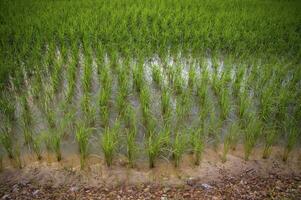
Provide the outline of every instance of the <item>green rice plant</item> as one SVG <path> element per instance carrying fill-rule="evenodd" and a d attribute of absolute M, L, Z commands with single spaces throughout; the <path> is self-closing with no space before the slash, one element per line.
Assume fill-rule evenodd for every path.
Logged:
<path fill-rule="evenodd" d="M 119 89 L 116 100 L 118 110 L 120 114 L 123 114 L 127 103 L 127 91 L 121 88 L 119 88 Z"/>
<path fill-rule="evenodd" d="M 236 70 L 235 78 L 233 84 L 234 94 L 239 94 L 239 92 L 241 88 L 242 83 L 245 72 L 245 67 L 243 66 L 241 66 L 237 69 Z"/>
<path fill-rule="evenodd" d="M 133 70 L 133 86 L 135 87 L 137 92 L 141 92 L 140 91 L 143 87 L 144 77 L 143 79 L 144 73 L 143 68 L 143 64 L 139 63 L 138 65 L 134 65 Z"/>
<path fill-rule="evenodd" d="M 245 160 L 248 160 L 250 155 L 252 151 L 255 146 L 258 139 L 261 136 L 262 132 L 262 126 L 261 121 L 254 115 L 256 114 L 252 114 L 251 116 L 250 114 L 250 118 L 244 132 L 244 151 L 245 157 L 244 155 Z"/>
<path fill-rule="evenodd" d="M 194 164 L 198 166 L 200 163 L 205 144 L 204 143 L 204 136 L 202 128 L 200 128 L 196 130 L 192 130 L 190 133 L 190 142 L 192 147 L 192 151 L 194 155 Z"/>
<path fill-rule="evenodd" d="M 0 113 L 4 115 L 8 120 L 9 121 L 13 122 L 16 118 L 15 113 L 15 102 L 13 98 L 12 97 L 9 92 L 1 92 L 0 101 Z"/>
<path fill-rule="evenodd" d="M 156 65 L 155 64 L 152 68 L 152 78 L 155 83 L 161 88 L 163 83 L 163 78 L 160 70 L 160 66 Z"/>
<path fill-rule="evenodd" d="M 13 140 L 12 136 L 12 132 L 11 127 L 10 128 L 7 124 L 7 126 L 1 128 L 0 139 L 1 144 L 7 153 L 9 158 L 12 159 L 14 158 Z"/>
<path fill-rule="evenodd" d="M 37 157 L 38 160 L 41 160 L 42 158 L 42 139 L 41 135 L 39 135 L 34 137 L 33 136 L 33 141 L 31 145 L 32 148 Z"/>
<path fill-rule="evenodd" d="M 275 141 L 277 136 L 277 130 L 275 128 L 271 127 L 267 127 L 264 131 L 265 143 L 264 149 L 262 157 L 264 159 L 270 158 L 269 157 L 271 153 L 271 148 Z"/>
<path fill-rule="evenodd" d="M 110 94 L 112 85 L 112 79 L 111 74 L 108 67 L 105 64 L 102 69 L 100 74 L 100 78 L 101 84 L 103 91 L 104 91 Z"/>
<path fill-rule="evenodd" d="M 56 127 L 55 112 L 51 105 L 52 101 L 52 98 L 49 90 L 46 90 L 46 94 L 42 102 L 42 111 L 45 117 L 49 127 L 52 129 Z"/>
<path fill-rule="evenodd" d="M 150 168 L 154 168 L 155 166 L 155 160 L 159 157 L 161 150 L 162 152 L 162 147 L 165 142 L 165 137 L 161 137 L 164 135 L 160 134 L 158 134 L 151 132 L 153 133 L 150 133 L 146 140 L 146 149 L 149 161 L 149 166 Z"/>
<path fill-rule="evenodd" d="M 213 146 L 216 151 L 217 151 L 221 138 L 220 140 L 220 131 L 222 123 L 222 121 L 218 118 L 217 118 L 213 108 L 212 107 L 209 111 L 209 118 L 210 116 L 209 123 L 209 127 L 208 132 L 209 130 L 209 137 L 210 135 L 213 141 Z"/>
<path fill-rule="evenodd" d="M 270 86 L 266 86 L 263 90 L 260 97 L 260 115 L 263 121 L 267 122 L 272 119 L 273 119 L 273 115 L 275 108 L 275 102 L 274 91 L 274 87 Z"/>
<path fill-rule="evenodd" d="M 61 138 L 62 136 L 58 129 L 50 129 L 49 131 L 43 132 L 41 137 L 43 138 L 46 148 L 49 152 L 54 152 L 56 156 L 57 161 L 61 161 L 62 157 L 61 150 Z"/>
<path fill-rule="evenodd" d="M 180 121 L 185 119 L 189 114 L 191 109 L 191 103 L 192 105 L 191 98 L 190 94 L 191 94 L 190 90 L 185 90 L 187 91 L 183 91 L 179 97 L 177 98 L 176 109 L 177 116 Z"/>
<path fill-rule="evenodd" d="M 51 79 L 52 89 L 54 93 L 57 93 L 60 86 L 60 85 L 62 78 L 61 76 L 62 72 L 62 67 L 63 63 L 61 59 L 57 60 L 55 62 L 51 76 Z"/>
<path fill-rule="evenodd" d="M 92 63 L 91 52 L 87 52 L 85 56 L 85 59 L 83 73 L 82 81 L 83 93 L 86 94 L 90 93 L 92 88 L 92 73 L 93 75 L 92 67 Z"/>
<path fill-rule="evenodd" d="M 70 103 L 74 95 L 76 86 L 76 82 L 77 66 L 78 60 L 77 55 L 73 55 L 72 60 L 72 61 L 69 66 L 68 64 L 67 75 L 67 80 L 68 84 L 66 98 L 66 102 L 69 103 Z"/>
<path fill-rule="evenodd" d="M 89 141 L 90 136 L 91 134 L 92 128 L 87 127 L 86 124 L 82 123 L 77 123 L 76 126 L 76 138 L 79 148 L 80 157 L 80 161 L 81 169 L 83 169 L 85 165 L 85 161 L 88 155 Z"/>
<path fill-rule="evenodd" d="M 32 130 L 31 132 L 32 120 L 33 120 L 32 118 L 31 111 L 29 107 L 27 97 L 24 95 L 22 95 L 20 101 L 21 99 L 22 111 L 21 115 L 22 121 L 22 125 L 24 137 L 25 144 L 31 144 L 32 140 Z"/>
<path fill-rule="evenodd" d="M 197 88 L 197 97 L 198 95 L 200 105 L 204 105 L 206 100 L 208 99 L 208 82 L 206 82 L 202 80 L 201 80 L 196 83 L 198 83 Z"/>
<path fill-rule="evenodd" d="M 163 118 L 165 119 L 169 117 L 171 113 L 171 107 L 170 102 L 171 104 L 170 100 L 171 102 L 170 92 L 168 88 L 169 87 L 164 87 L 162 88 L 161 99 L 161 107 Z"/>
<path fill-rule="evenodd" d="M 189 70 L 188 79 L 188 88 L 189 86 L 190 90 L 194 91 L 193 90 L 195 86 L 196 78 L 196 71 L 195 66 L 191 65 Z"/>
<path fill-rule="evenodd" d="M 96 112 L 93 106 L 92 104 L 91 106 L 91 98 L 90 94 L 84 94 L 82 97 L 81 103 L 81 107 L 83 114 L 84 119 L 87 123 L 92 125 L 93 124 L 95 120 L 95 116 Z"/>
<path fill-rule="evenodd" d="M 124 119 L 126 128 L 128 128 L 131 132 L 135 132 L 137 131 L 136 124 L 137 120 L 136 118 L 136 114 L 134 109 L 133 106 L 128 103 L 127 103 L 124 111 L 123 118 Z"/>
<path fill-rule="evenodd" d="M 227 155 L 230 149 L 231 149 L 235 150 L 239 139 L 240 133 L 240 127 L 238 122 L 232 122 L 231 126 L 230 124 L 229 132 L 226 136 L 224 140 L 224 145 L 222 157 L 222 162 L 226 162 L 227 160 Z"/>
<path fill-rule="evenodd" d="M 138 149 L 136 139 L 136 131 L 134 130 L 127 130 L 126 133 L 126 142 L 127 156 L 128 162 L 130 167 L 133 168 L 135 163 L 134 164 L 135 157 L 136 159 Z"/>
<path fill-rule="evenodd" d="M 187 147 L 187 135 L 183 133 L 177 132 L 175 136 L 174 143 L 173 141 L 172 148 L 172 153 L 175 163 L 174 162 L 175 167 L 179 167 L 180 162 L 183 155 L 184 154 Z"/>
<path fill-rule="evenodd" d="M 249 91 L 245 90 L 241 92 L 240 92 L 238 96 L 239 108 L 239 115 L 240 119 L 244 120 L 247 116 L 246 115 L 247 112 L 250 107 L 251 103 L 251 100 L 248 94 L 248 92 Z"/>
<path fill-rule="evenodd" d="M 101 141 L 101 147 L 103 151 L 105 158 L 106 163 L 109 168 L 112 165 L 113 159 L 113 158 L 117 150 L 118 144 L 118 125 L 117 127 L 115 123 L 115 127 L 113 128 L 106 128 L 102 136 Z"/>
<path fill-rule="evenodd" d="M 16 144 L 13 152 L 13 159 L 14 163 L 17 168 L 22 169 L 23 165 L 22 164 L 20 152 L 20 149 L 19 144 Z"/>
<path fill-rule="evenodd" d="M 177 75 L 176 73 L 173 84 L 173 87 L 176 94 L 182 94 L 182 91 L 183 93 L 185 83 L 183 78 L 182 77 L 181 72 L 181 68 L 179 67 L 178 66 L 176 71 Z"/>
<path fill-rule="evenodd" d="M 230 112 L 231 108 L 230 99 L 229 95 L 230 91 L 226 88 L 223 88 L 221 91 L 220 101 L 221 111 L 221 116 L 223 120 L 227 119 L 228 116 Z"/>
<path fill-rule="evenodd" d="M 287 132 L 288 136 L 287 141 L 285 146 L 283 155 L 282 159 L 285 163 L 286 162 L 291 151 L 292 151 L 298 140 L 299 134 L 298 136 L 298 131 L 296 127 L 289 127 L 288 134 Z"/>
<path fill-rule="evenodd" d="M 140 100 L 142 111 L 144 121 L 146 121 L 148 118 L 150 110 L 150 92 L 148 87 L 146 86 L 145 86 L 141 88 L 140 95 Z"/>

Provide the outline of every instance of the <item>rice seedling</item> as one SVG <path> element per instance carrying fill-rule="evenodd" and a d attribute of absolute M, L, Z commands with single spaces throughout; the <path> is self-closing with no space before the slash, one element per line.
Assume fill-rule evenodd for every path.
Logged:
<path fill-rule="evenodd" d="M 175 167 L 179 167 L 181 159 L 187 147 L 187 135 L 184 133 L 177 132 L 175 136 L 175 138 L 172 145 L 172 152 L 173 158 L 175 162 L 174 163 Z"/>
<path fill-rule="evenodd" d="M 155 166 L 155 161 L 158 157 L 159 156 L 161 151 L 162 151 L 162 147 L 165 142 L 165 137 L 161 137 L 164 135 L 155 133 L 150 133 L 148 138 L 146 140 L 146 149 L 149 161 L 149 166 L 150 168 L 154 168 Z"/>
<path fill-rule="evenodd" d="M 231 92 L 226 88 L 223 88 L 221 91 L 220 103 L 221 109 L 221 116 L 224 121 L 228 116 L 230 112 L 231 109 L 229 93 Z"/>
<path fill-rule="evenodd" d="M 39 134 L 37 137 L 36 135 L 33 139 L 32 145 L 31 145 L 36 155 L 38 160 L 41 160 L 42 158 L 42 151 L 41 147 L 42 143 L 42 138 Z"/>
<path fill-rule="evenodd" d="M 137 155 L 138 147 L 137 149 L 136 135 L 136 131 L 134 130 L 127 130 L 126 133 L 126 142 L 127 156 L 128 162 L 130 167 L 133 168 L 134 166 L 134 161 Z"/>
<path fill-rule="evenodd" d="M 11 127 L 7 126 L 1 128 L 0 140 L 1 144 L 7 153 L 8 157 L 11 159 L 15 158 L 14 157 L 13 140 L 12 136 L 12 132 Z"/>
<path fill-rule="evenodd" d="M 108 128 L 108 127 L 105 129 L 101 139 L 101 147 L 104 154 L 106 163 L 109 168 L 112 164 L 113 160 L 113 158 L 117 150 L 118 144 L 118 139 L 119 133 L 118 135 L 119 130 L 119 126 L 118 122 L 115 122 L 115 126 L 112 128 Z M 131 157 L 132 160 L 133 157 Z M 133 137 L 132 139 L 134 139 Z M 133 142 L 132 140 L 131 142 Z M 132 143 L 131 145 L 133 145 Z M 132 148 L 131 150 L 133 150 Z M 133 153 L 132 151 L 131 153 Z M 134 155 L 130 155 L 132 156 Z"/>
<path fill-rule="evenodd" d="M 62 79 L 61 75 L 62 73 L 62 67 L 63 63 L 61 59 L 57 60 L 56 59 L 53 69 L 51 76 L 51 79 L 52 89 L 54 93 L 57 93 L 59 89 L 60 83 Z"/>
<path fill-rule="evenodd" d="M 25 144 L 31 144 L 32 140 L 32 130 L 31 132 L 32 120 L 33 120 L 32 118 L 31 111 L 29 107 L 27 98 L 24 94 L 23 96 L 21 96 L 22 114 L 22 122 L 23 132 Z"/>
<path fill-rule="evenodd" d="M 196 78 L 196 70 L 194 65 L 191 65 L 189 70 L 188 77 L 188 88 L 189 86 L 190 90 L 194 91 L 193 90 L 195 86 Z"/>
<path fill-rule="evenodd" d="M 175 73 L 176 73 L 173 83 L 173 87 L 176 94 L 182 94 L 183 90 L 184 92 L 184 87 L 185 83 L 183 77 L 182 79 L 181 71 L 181 67 L 178 66 Z"/>
<path fill-rule="evenodd" d="M 88 124 L 93 125 L 93 124 L 95 120 L 95 116 L 96 112 L 93 106 L 92 104 L 91 106 L 91 96 L 88 94 L 84 94 L 81 101 L 81 107 L 83 114 L 84 119 Z"/>
<path fill-rule="evenodd" d="M 251 100 L 248 94 L 248 92 L 249 91 L 245 90 L 241 92 L 240 92 L 238 96 L 239 108 L 239 116 L 242 120 L 246 118 L 246 114 L 249 108 L 250 108 Z"/>
<path fill-rule="evenodd" d="M 12 97 L 8 92 L 2 92 L 0 98 L 0 113 L 7 118 L 7 120 L 11 122 L 15 121 L 16 118 L 15 113 L 15 102 Z"/>
<path fill-rule="evenodd" d="M 262 158 L 266 159 L 269 158 L 269 157 L 271 153 L 271 148 L 275 141 L 277 136 L 277 130 L 275 128 L 271 127 L 265 127 L 263 131 L 265 139 L 265 144 L 263 153 Z"/>
<path fill-rule="evenodd" d="M 143 87 L 143 82 L 144 82 L 143 78 L 144 74 L 143 68 L 143 64 L 139 63 L 140 64 L 134 65 L 133 70 L 133 85 L 136 89 L 137 92 L 141 92 L 140 91 Z"/>
<path fill-rule="evenodd" d="M 163 79 L 160 68 L 158 65 L 154 65 L 152 68 L 152 78 L 155 83 L 160 87 L 158 88 L 161 88 L 163 83 Z"/>
<path fill-rule="evenodd" d="M 89 145 L 89 139 L 91 134 L 92 128 L 87 127 L 84 123 L 77 123 L 76 126 L 76 139 L 78 144 L 80 156 L 80 161 L 81 169 L 83 169 L 85 165 L 85 161 L 88 155 Z"/>
<path fill-rule="evenodd" d="M 123 118 L 125 123 L 126 129 L 127 127 L 130 131 L 135 132 L 137 131 L 136 124 L 137 120 L 136 118 L 136 114 L 134 109 L 132 105 L 128 104 L 127 103 L 124 111 L 123 116 Z"/>
<path fill-rule="evenodd" d="M 61 134 L 58 129 L 49 129 L 51 130 L 42 133 L 41 136 L 45 143 L 46 149 L 50 152 L 54 152 L 56 156 L 57 161 L 61 161 L 62 157 L 61 150 Z"/>
<path fill-rule="evenodd" d="M 209 123 L 209 137 L 210 135 L 213 141 L 213 146 L 216 151 L 217 149 L 221 139 L 220 138 L 220 129 L 222 122 L 219 118 L 217 118 L 213 108 L 212 107 L 209 111 L 209 118 L 210 116 Z"/>
<path fill-rule="evenodd" d="M 245 160 L 248 160 L 250 155 L 252 151 L 255 146 L 258 139 L 261 136 L 262 132 L 262 125 L 259 119 L 253 114 L 254 115 L 250 115 L 250 120 L 249 118 L 248 123 L 244 131 L 244 148 Z"/>
<path fill-rule="evenodd" d="M 234 94 L 238 94 L 241 88 L 242 83 L 245 72 L 245 68 L 244 66 L 240 66 L 236 71 L 235 78 L 233 84 L 233 86 Z"/>
<path fill-rule="evenodd" d="M 222 162 L 226 162 L 227 160 L 227 155 L 230 149 L 231 149 L 235 150 L 239 139 L 240 131 L 239 123 L 235 122 L 233 122 L 230 127 L 229 129 L 229 133 L 226 136 L 224 140 L 224 145 L 222 157 Z"/>
<path fill-rule="evenodd" d="M 190 133 L 190 142 L 192 146 L 192 150 L 194 155 L 194 164 L 198 166 L 199 164 L 200 166 L 200 160 L 201 162 L 202 155 L 204 148 L 205 145 L 203 132 L 202 128 L 200 128 L 196 130 L 192 130 Z"/>
<path fill-rule="evenodd" d="M 181 95 L 177 98 L 176 109 L 177 116 L 179 121 L 183 120 L 188 116 L 191 109 L 191 103 L 192 105 L 190 94 L 191 94 L 190 90 L 185 90 L 187 91 L 183 91 Z"/>
<path fill-rule="evenodd" d="M 162 113 L 164 120 L 166 120 L 170 118 L 171 112 L 171 108 L 172 110 L 170 103 L 171 105 L 171 100 L 170 93 L 168 87 L 164 87 L 162 88 L 161 99 L 161 107 Z"/>

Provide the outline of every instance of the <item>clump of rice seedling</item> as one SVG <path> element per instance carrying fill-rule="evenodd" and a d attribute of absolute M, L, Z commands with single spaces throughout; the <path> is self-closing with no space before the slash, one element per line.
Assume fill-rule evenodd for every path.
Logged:
<path fill-rule="evenodd" d="M 225 138 L 224 141 L 224 148 L 222 158 L 222 162 L 226 162 L 227 158 L 227 153 L 229 152 L 230 148 L 234 150 L 236 149 L 236 146 L 238 142 L 239 138 L 240 130 L 239 123 L 235 122 L 233 122 L 230 127 L 229 132 Z"/>
<path fill-rule="evenodd" d="M 101 141 L 101 147 L 103 151 L 105 158 L 106 163 L 109 168 L 112 164 L 114 155 L 116 153 L 118 145 L 118 136 L 119 126 L 116 121 L 115 127 L 113 128 L 106 128 L 102 136 Z"/>
<path fill-rule="evenodd" d="M 175 167 L 179 167 L 180 162 L 183 155 L 186 149 L 187 145 L 187 136 L 183 133 L 181 133 L 177 132 L 172 146 L 172 153 L 175 163 L 174 162 Z"/>
<path fill-rule="evenodd" d="M 136 118 L 136 114 L 135 111 L 131 105 L 129 104 L 128 103 L 125 109 L 123 114 L 123 118 L 125 122 L 125 126 L 131 131 L 137 132 L 136 131 L 136 120 L 137 122 Z"/>
<path fill-rule="evenodd" d="M 162 137 L 162 134 L 150 133 L 148 139 L 147 137 L 146 146 L 146 150 L 148 155 L 149 161 L 149 166 L 150 168 L 154 168 L 155 166 L 155 161 L 158 157 L 162 149 L 162 145 L 166 142 L 165 141 L 164 137 Z"/>
<path fill-rule="evenodd" d="M 67 79 L 68 85 L 66 97 L 66 102 L 69 103 L 70 103 L 74 95 L 75 90 L 76 86 L 76 78 L 77 66 L 78 58 L 77 58 L 78 53 L 77 55 L 73 55 L 71 64 L 69 66 L 68 64 L 67 75 Z"/>
<path fill-rule="evenodd" d="M 135 130 L 127 130 L 126 133 L 126 144 L 127 154 L 128 162 L 130 167 L 134 167 L 134 161 L 136 157 L 137 149 L 138 151 L 136 140 L 136 134 Z"/>
<path fill-rule="evenodd" d="M 221 115 L 222 119 L 226 119 L 228 116 L 230 112 L 231 107 L 230 103 L 229 90 L 227 88 L 223 88 L 221 91 L 220 103 L 221 107 Z"/>
<path fill-rule="evenodd" d="M 95 113 L 96 113 L 94 108 L 92 104 L 91 106 L 91 99 L 90 94 L 84 94 L 82 98 L 81 105 L 81 106 L 84 116 L 83 116 L 85 121 L 89 124 L 93 124 L 95 119 Z"/>
<path fill-rule="evenodd" d="M 183 120 L 189 114 L 191 107 L 191 98 L 190 93 L 192 93 L 188 90 L 184 91 L 183 91 L 179 97 L 177 99 L 176 107 L 176 111 L 178 118 L 178 120 Z"/>
<path fill-rule="evenodd" d="M 179 67 L 177 67 L 177 74 L 176 74 L 174 79 L 173 86 L 174 89 L 176 94 L 182 94 L 182 93 L 184 89 L 184 80 L 181 75 L 181 68 Z"/>
<path fill-rule="evenodd" d="M 222 123 L 220 119 L 216 117 L 216 115 L 213 108 L 212 107 L 209 111 L 210 120 L 209 123 L 209 135 L 212 137 L 213 141 L 213 145 L 215 150 L 217 150 L 220 142 L 220 128 Z"/>
<path fill-rule="evenodd" d="M 195 66 L 191 65 L 193 66 L 190 66 L 188 77 L 188 87 L 191 88 L 189 89 L 193 91 L 194 87 L 195 87 L 196 77 L 196 71 Z"/>
<path fill-rule="evenodd" d="M 0 140 L 1 144 L 4 148 L 7 153 L 9 158 L 12 159 L 14 158 L 14 152 L 13 145 L 12 132 L 11 127 L 9 127 L 8 125 L 6 126 L 2 128 L 1 127 Z"/>
<path fill-rule="evenodd" d="M 54 110 L 51 106 L 52 98 L 51 99 L 51 94 L 49 90 L 46 90 L 46 93 L 43 100 L 42 105 L 42 109 L 44 116 L 45 116 L 49 127 L 52 129 L 56 127 L 55 115 L 55 111 Z"/>
<path fill-rule="evenodd" d="M 139 64 L 134 66 L 133 71 L 133 84 L 137 91 L 138 93 L 142 89 L 144 80 L 143 79 L 144 73 L 143 69 L 143 65 L 144 64 L 140 63 Z"/>
<path fill-rule="evenodd" d="M 14 121 L 16 117 L 15 116 L 15 102 L 11 96 L 8 92 L 2 92 L 2 95 L 0 97 L 0 113 L 2 113 L 8 120 L 9 121 Z"/>
<path fill-rule="evenodd" d="M 80 161 L 81 169 L 83 169 L 85 164 L 85 161 L 88 155 L 88 148 L 89 140 L 92 129 L 87 127 L 84 123 L 78 123 L 76 129 L 76 139 L 78 143 L 80 156 Z"/>
<path fill-rule="evenodd" d="M 171 114 L 171 107 L 170 103 L 171 99 L 169 89 L 167 87 L 163 87 L 161 95 L 161 105 L 162 113 L 164 121 L 168 120 L 170 118 Z"/>
<path fill-rule="evenodd" d="M 42 158 L 42 151 L 41 147 L 42 143 L 42 138 L 39 134 L 38 136 L 33 137 L 33 140 L 31 145 L 36 155 L 38 160 L 41 160 Z"/>
<path fill-rule="evenodd" d="M 32 118 L 31 111 L 29 107 L 27 98 L 24 94 L 23 96 L 22 94 L 21 99 L 22 110 L 22 114 L 21 119 L 22 117 L 23 132 L 24 136 L 25 144 L 31 144 L 32 140 L 32 134 L 31 130 L 32 122 Z"/>
<path fill-rule="evenodd" d="M 149 119 L 150 115 L 150 92 L 148 87 L 146 86 L 145 86 L 141 88 L 140 97 L 140 99 L 142 111 L 143 116 L 144 124 L 147 124 L 147 120 Z"/>
<path fill-rule="evenodd" d="M 161 68 L 157 65 L 154 65 L 152 68 L 152 78 L 155 83 L 161 88 L 163 83 L 163 80 L 162 75 L 160 69 Z"/>
<path fill-rule="evenodd" d="M 272 127 L 268 127 L 268 129 L 267 127 L 265 131 L 264 129 L 265 144 L 262 158 L 265 159 L 269 158 L 269 157 L 271 153 L 271 148 L 275 141 L 277 136 L 277 131 L 276 129 Z"/>
<path fill-rule="evenodd" d="M 20 169 L 23 167 L 22 164 L 20 153 L 20 149 L 19 144 L 16 144 L 14 150 L 13 157 L 15 166 Z"/>
<path fill-rule="evenodd" d="M 199 165 L 202 157 L 202 155 L 204 148 L 204 135 L 202 133 L 202 128 L 197 129 L 199 130 L 192 130 L 192 132 L 190 134 L 192 149 L 194 156 L 194 163 L 195 165 Z"/>
<path fill-rule="evenodd" d="M 53 92 L 56 93 L 58 91 L 62 77 L 61 78 L 62 71 L 62 67 L 63 63 L 61 59 L 58 60 L 57 59 L 54 65 L 51 77 L 52 87 Z"/>
<path fill-rule="evenodd" d="M 250 103 L 250 98 L 249 98 L 247 90 L 243 90 L 245 91 L 239 93 L 238 99 L 239 103 L 239 116 L 241 119 L 245 119 L 246 117 L 246 113 L 248 110 L 250 106 L 251 102 Z"/>
<path fill-rule="evenodd" d="M 241 88 L 242 83 L 245 72 L 245 68 L 244 66 L 240 66 L 237 70 L 235 75 L 234 84 L 233 82 L 233 87 L 235 94 L 238 94 Z"/>
<path fill-rule="evenodd" d="M 254 115 L 251 115 L 245 130 L 244 137 L 244 144 L 245 160 L 248 160 L 251 153 L 260 135 L 261 135 L 262 129 L 261 121 L 253 114 Z"/>
<path fill-rule="evenodd" d="M 285 147 L 282 159 L 283 159 L 284 162 L 286 162 L 288 158 L 289 154 L 293 149 L 293 148 L 295 145 L 298 139 L 298 129 L 297 131 L 296 127 L 290 127 L 288 131 L 288 137 Z"/>
<path fill-rule="evenodd" d="M 62 159 L 61 150 L 61 136 L 60 132 L 56 129 L 51 129 L 50 131 L 44 132 L 44 134 L 43 135 L 45 144 L 48 151 L 53 151 L 55 154 L 58 162 L 59 161 Z"/>

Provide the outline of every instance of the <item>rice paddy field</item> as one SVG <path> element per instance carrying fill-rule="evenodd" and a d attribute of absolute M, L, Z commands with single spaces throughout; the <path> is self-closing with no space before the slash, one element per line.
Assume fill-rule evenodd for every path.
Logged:
<path fill-rule="evenodd" d="M 209 153 L 216 157 L 215 162 L 225 166 L 237 154 L 241 163 L 255 162 L 254 160 L 279 162 L 288 168 L 295 167 L 300 176 L 301 166 L 300 145 L 301 135 L 301 2 L 297 0 L 84 0 L 51 0 L 47 1 L 29 0 L 0 0 L 0 9 L 0 169 L 4 172 L 10 170 L 21 170 L 37 162 L 40 167 L 45 163 L 61 163 L 60 168 L 66 167 L 63 163 L 75 157 L 71 165 L 79 171 L 87 171 L 93 163 L 112 170 L 116 167 L 137 170 L 143 168 L 154 170 L 166 163 L 176 170 L 190 166 L 201 169 L 207 161 Z"/>

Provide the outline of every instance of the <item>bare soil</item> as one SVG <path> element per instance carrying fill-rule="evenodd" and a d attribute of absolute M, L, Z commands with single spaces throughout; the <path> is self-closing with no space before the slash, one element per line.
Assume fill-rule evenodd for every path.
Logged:
<path fill-rule="evenodd" d="M 295 150 L 285 164 L 281 159 L 281 149 L 274 146 L 273 153 L 269 159 L 261 159 L 262 152 L 261 148 L 256 149 L 249 161 L 244 161 L 242 148 L 240 145 L 236 151 L 230 152 L 226 163 L 220 162 L 220 154 L 210 149 L 206 149 L 200 166 L 194 166 L 192 155 L 185 155 L 179 168 L 174 168 L 173 163 L 163 159 L 157 161 L 155 169 L 149 169 L 146 162 L 140 162 L 132 169 L 127 167 L 126 159 L 121 156 L 115 160 L 113 167 L 107 168 L 101 156 L 91 155 L 84 170 L 80 170 L 78 155 L 69 156 L 57 163 L 52 155 L 44 155 L 42 161 L 36 161 L 32 155 L 23 157 L 24 167 L 20 170 L 13 168 L 9 160 L 5 160 L 5 169 L 0 175 L 0 198 L 5 199 L 166 199 L 288 199 L 301 199 L 301 157 L 300 150 Z"/>

